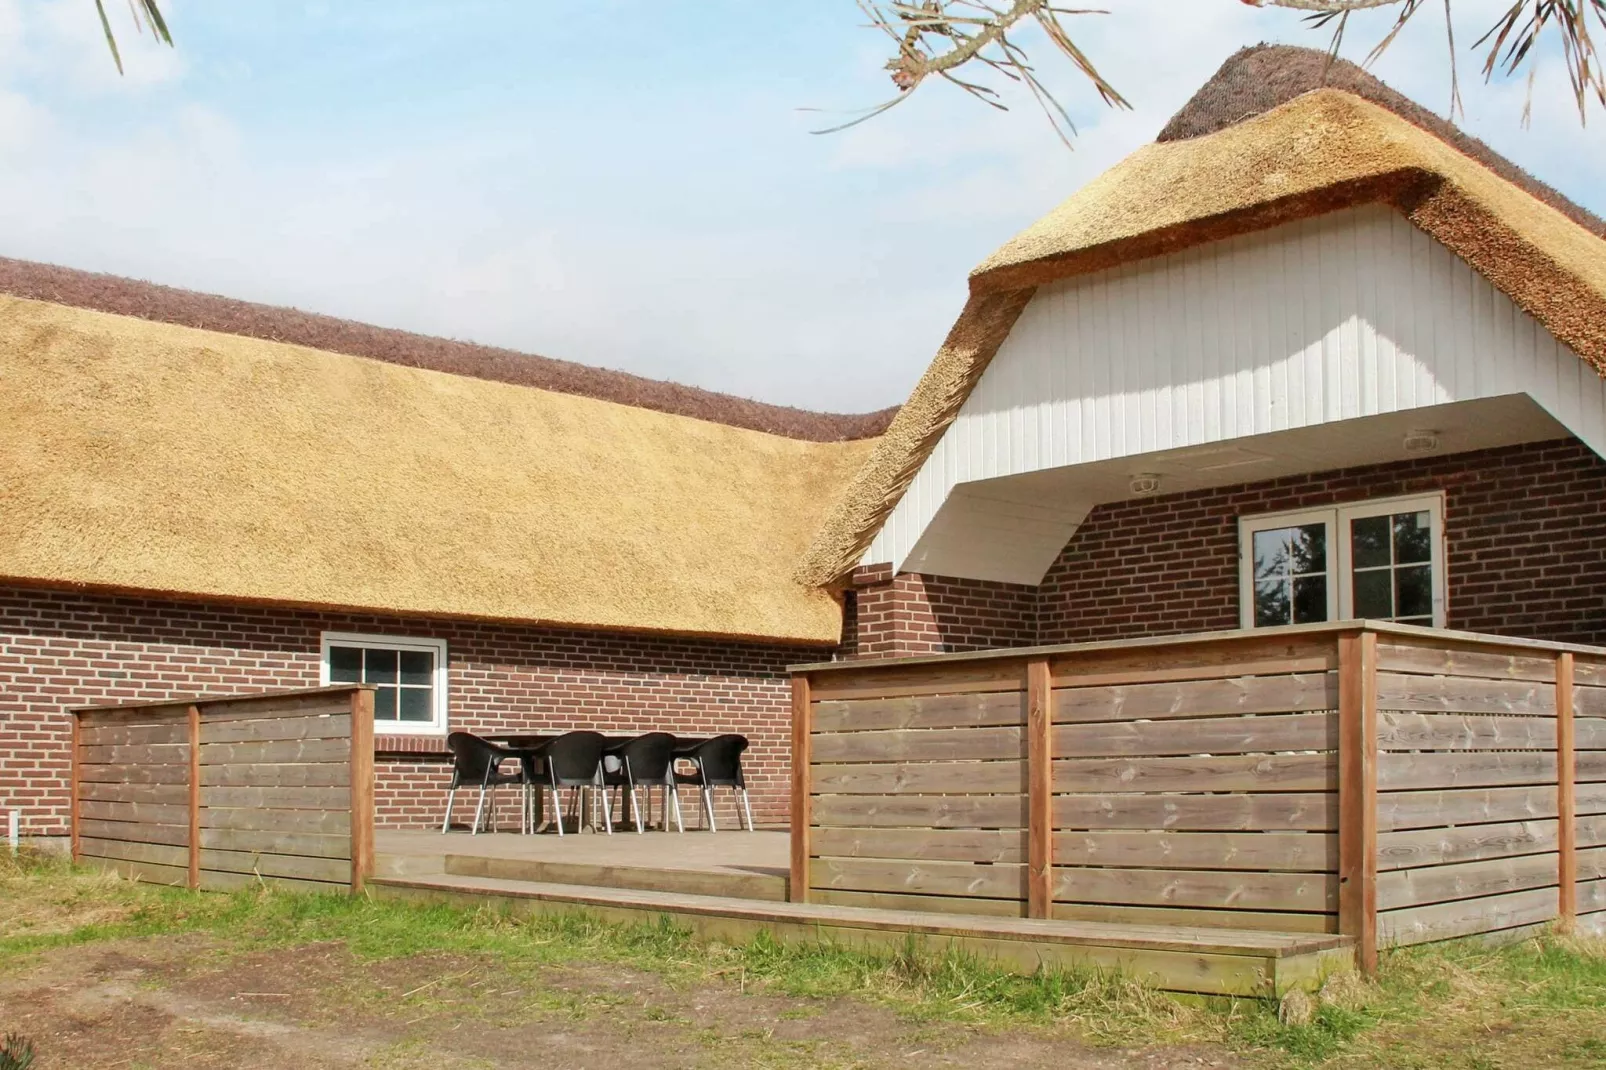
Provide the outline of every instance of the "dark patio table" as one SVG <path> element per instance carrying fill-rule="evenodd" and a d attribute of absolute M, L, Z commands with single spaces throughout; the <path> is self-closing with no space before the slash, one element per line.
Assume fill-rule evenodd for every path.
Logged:
<path fill-rule="evenodd" d="M 486 738 L 534 766 L 540 759 L 544 748 L 566 732 L 490 736 Z M 703 736 L 677 736 L 673 753 L 677 758 L 687 756 L 711 737 Z M 628 735 L 605 735 L 604 763 L 621 748 L 641 733 Z M 534 812 L 531 828 L 538 829 L 544 826 L 545 795 L 538 784 L 534 796 Z"/>

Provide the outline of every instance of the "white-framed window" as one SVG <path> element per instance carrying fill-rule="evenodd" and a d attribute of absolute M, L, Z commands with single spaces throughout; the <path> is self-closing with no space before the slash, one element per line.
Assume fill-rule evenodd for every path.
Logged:
<path fill-rule="evenodd" d="M 1442 493 L 1423 496 L 1366 501 L 1329 508 L 1240 518 L 1239 522 L 1242 626 L 1248 628 L 1354 619 L 1386 620 L 1438 627 L 1445 627 L 1445 585 Z"/>
<path fill-rule="evenodd" d="M 447 729 L 447 662 L 445 641 L 324 631 L 321 646 L 321 679 L 324 684 L 367 683 L 375 686 L 375 730 L 377 734 L 444 734 Z"/>

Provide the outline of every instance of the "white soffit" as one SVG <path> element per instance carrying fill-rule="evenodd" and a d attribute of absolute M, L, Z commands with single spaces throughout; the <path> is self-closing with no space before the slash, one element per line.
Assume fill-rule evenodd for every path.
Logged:
<path fill-rule="evenodd" d="M 1130 497 L 1134 475 L 1161 474 L 1160 494 L 1403 458 L 1405 431 L 1442 430 L 1441 453 L 1574 435 L 1606 456 L 1606 386 L 1587 365 L 1453 254 L 1387 207 L 1368 205 L 1045 286 L 1039 290 L 867 551 L 863 563 L 891 562 L 900 570 L 1036 584 L 1093 504 Z"/>

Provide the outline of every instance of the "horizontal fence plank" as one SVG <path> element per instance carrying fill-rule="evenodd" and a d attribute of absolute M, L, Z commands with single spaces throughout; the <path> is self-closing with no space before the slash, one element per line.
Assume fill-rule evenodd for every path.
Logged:
<path fill-rule="evenodd" d="M 1380 791 L 1461 787 L 1555 784 L 1557 771 L 1556 754 L 1552 751 L 1517 751 L 1511 752 L 1460 751 L 1436 753 L 1383 752 L 1378 759 L 1377 782 Z"/>
<path fill-rule="evenodd" d="M 815 733 L 871 730 L 995 726 L 1024 724 L 1024 694 L 1006 692 L 924 697 L 856 700 L 818 701 L 813 705 L 811 729 Z"/>
<path fill-rule="evenodd" d="M 317 881 L 344 882 L 350 881 L 350 860 L 211 849 L 203 848 L 199 851 L 201 869 L 216 872 L 231 872 Z"/>
<path fill-rule="evenodd" d="M 810 888 L 809 902 L 827 905 L 892 910 L 1001 917 L 1024 917 L 1027 913 L 1025 900 L 955 897 L 875 892 L 847 891 L 824 888 Z"/>
<path fill-rule="evenodd" d="M 105 725 L 150 725 L 176 723 L 187 725 L 189 704 L 188 700 L 123 708 L 101 708 L 78 711 L 74 714 L 79 720 L 80 728 Z"/>
<path fill-rule="evenodd" d="M 181 783 L 124 783 L 89 781 L 80 783 L 80 799 L 88 801 L 107 802 L 174 804 L 187 804 L 188 800 L 187 778 Z"/>
<path fill-rule="evenodd" d="M 1581 816 L 1606 814 L 1606 783 L 1592 783 L 1576 783 L 1574 792 L 1575 802 L 1575 815 Z"/>
<path fill-rule="evenodd" d="M 1052 905 L 1051 917 L 1057 920 L 1074 920 L 1137 925 L 1183 926 L 1194 928 L 1220 928 L 1282 932 L 1337 933 L 1337 914 L 1327 913 L 1270 912 L 1198 908 L 1158 907 L 1056 902 Z"/>
<path fill-rule="evenodd" d="M 349 881 L 314 881 L 251 873 L 202 869 L 200 873 L 200 884 L 202 889 L 212 891 L 231 891 L 269 887 L 305 894 L 346 894 L 349 890 Z"/>
<path fill-rule="evenodd" d="M 82 855 L 94 857 L 111 858 L 173 866 L 188 866 L 188 846 L 136 841 L 101 839 L 80 836 L 79 849 Z"/>
<path fill-rule="evenodd" d="M 852 827 L 985 828 L 1024 828 L 1026 822 L 1025 797 L 998 795 L 961 796 L 916 796 L 912 795 L 854 796 L 815 796 L 810 805 L 815 824 Z"/>
<path fill-rule="evenodd" d="M 200 748 L 200 761 L 201 765 L 244 765 L 314 763 L 350 763 L 350 741 L 349 734 L 343 738 L 319 738 L 256 742 L 202 744 Z"/>
<path fill-rule="evenodd" d="M 187 764 L 137 765 L 80 765 L 79 770 L 79 780 L 84 783 L 121 784 L 137 784 L 188 785 L 189 771 Z"/>
<path fill-rule="evenodd" d="M 326 762 L 314 764 L 278 764 L 263 766 L 206 765 L 201 767 L 201 785 L 206 786 L 255 787 L 348 787 L 350 782 L 350 763 Z"/>
<path fill-rule="evenodd" d="M 1081 723 L 1138 719 L 1168 719 L 1325 710 L 1337 708 L 1336 673 L 1240 677 L 1214 680 L 1055 689 L 1054 718 L 1055 723 Z"/>
<path fill-rule="evenodd" d="M 1458 827 L 1432 827 L 1415 830 L 1381 832 L 1378 837 L 1378 869 L 1384 871 L 1442 865 L 1555 851 L 1557 846 L 1557 820 L 1552 819 L 1467 825 Z"/>
<path fill-rule="evenodd" d="M 1606 718 L 1598 717 L 1578 717 L 1574 722 L 1575 738 L 1575 748 L 1580 751 L 1606 750 Z"/>
<path fill-rule="evenodd" d="M 1577 908 L 1580 914 L 1598 911 L 1606 911 L 1606 880 L 1577 882 Z"/>
<path fill-rule="evenodd" d="M 1337 828 L 1337 793 L 1322 793 L 1294 793 L 1195 795 L 1134 794 L 1130 795 L 1088 795 L 1060 794 L 1052 798 L 1055 829 L 1137 829 L 1211 831 L 1329 831 Z"/>
<path fill-rule="evenodd" d="M 1516 787 L 1379 793 L 1378 799 L 1378 828 L 1380 833 L 1401 829 L 1466 825 L 1557 817 L 1557 791 L 1552 787 Z"/>
<path fill-rule="evenodd" d="M 79 743 L 84 746 L 117 746 L 167 744 L 187 744 L 188 740 L 187 720 L 173 720 L 158 724 L 130 724 L 122 723 L 81 725 L 79 731 Z"/>
<path fill-rule="evenodd" d="M 1330 713 L 1228 717 L 1177 722 L 1118 722 L 1087 724 L 1059 725 L 1053 729 L 1053 749 L 1055 758 L 1164 756 L 1240 754 L 1261 752 L 1334 750 L 1337 745 L 1337 716 Z"/>
<path fill-rule="evenodd" d="M 86 819 L 81 817 L 79 823 L 80 836 L 103 840 L 113 840 L 187 846 L 189 841 L 189 825 L 160 825 L 147 822 Z"/>
<path fill-rule="evenodd" d="M 1416 673 L 1432 675 L 1554 682 L 1556 658 L 1463 647 L 1431 641 L 1421 642 L 1390 637 L 1377 643 L 1377 667 L 1383 673 Z"/>
<path fill-rule="evenodd" d="M 1532 889 L 1500 895 L 1390 911 L 1380 911 L 1378 917 L 1378 933 L 1381 944 L 1402 946 L 1491 932 L 1545 922 L 1555 917 L 1558 909 L 1558 896 L 1554 887 Z"/>
<path fill-rule="evenodd" d="M 1540 718 L 1405 712 L 1380 709 L 1378 716 L 1378 742 L 1380 750 L 1554 750 L 1556 743 L 1555 726 L 1552 721 Z"/>
<path fill-rule="evenodd" d="M 318 810 L 279 810 L 257 807 L 231 809 L 203 807 L 200 816 L 200 824 L 203 829 L 241 829 L 295 833 L 312 833 L 349 835 L 351 827 L 350 811 Z"/>
<path fill-rule="evenodd" d="M 116 873 L 128 879 L 144 883 L 168 886 L 186 886 L 189 878 L 188 866 L 175 866 L 120 859 L 101 858 L 94 856 L 84 856 L 84 862 L 93 864 L 97 869 Z"/>
<path fill-rule="evenodd" d="M 1053 857 L 1056 864 L 1093 866 L 1313 872 L 1337 872 L 1337 836 L 1323 833 L 1096 831 L 1059 831 L 1053 835 Z"/>
<path fill-rule="evenodd" d="M 1238 791 L 1321 791 L 1337 789 L 1337 755 L 1329 754 L 1269 754 L 1210 757 L 1155 757 L 1084 759 L 1057 759 L 1053 764 L 1053 785 L 1058 791 L 1160 792 L 1191 791 L 1225 792 Z"/>
<path fill-rule="evenodd" d="M 202 848 L 350 860 L 350 836 L 337 834 L 294 833 L 275 830 L 251 830 L 203 828 L 200 833 L 200 844 Z"/>
<path fill-rule="evenodd" d="M 817 674 L 812 680 L 811 697 L 817 701 L 992 692 L 1024 692 L 1024 660 L 999 662 L 977 662 L 905 667 L 866 668 Z"/>
<path fill-rule="evenodd" d="M 1576 873 L 1576 880 L 1583 881 L 1606 878 L 1606 847 L 1597 847 L 1585 850 L 1579 850 L 1575 855 Z"/>
<path fill-rule="evenodd" d="M 1557 857 L 1553 852 L 1509 858 L 1490 859 L 1455 864 L 1396 870 L 1380 873 L 1377 884 L 1378 909 L 1387 910 L 1466 899 L 1471 899 L 1557 884 Z"/>
<path fill-rule="evenodd" d="M 1049 657 L 1053 687 L 1164 679 L 1202 679 L 1253 674 L 1336 669 L 1336 639 L 1330 635 L 1317 637 L 1276 637 L 1254 636 L 1227 640 L 1215 639 L 1187 645 L 1167 645 L 1162 651 L 1150 648 L 1091 650 L 1066 653 Z"/>
<path fill-rule="evenodd" d="M 212 744 L 264 742 L 306 739 L 349 739 L 351 734 L 351 718 L 349 712 L 341 714 L 252 720 L 203 721 L 200 727 L 200 740 L 203 745 Z"/>
<path fill-rule="evenodd" d="M 1383 672 L 1377 674 L 1377 705 L 1380 710 L 1553 717 L 1555 713 L 1555 687 L 1551 683 L 1517 680 L 1498 680 L 1460 677 L 1435 677 Z"/>
<path fill-rule="evenodd" d="M 189 811 L 187 803 L 174 804 L 112 802 L 86 800 L 79 803 L 79 819 L 119 821 L 188 827 Z"/>
<path fill-rule="evenodd" d="M 1599 846 L 1606 846 L 1606 815 L 1591 815 L 1577 818 L 1575 823 L 1576 833 L 1576 846 L 1580 848 Z"/>
<path fill-rule="evenodd" d="M 1575 680 L 1574 697 L 1574 710 L 1577 717 L 1606 718 L 1606 687 L 1598 686 L 1583 686 Z M 1575 661 L 1575 672 L 1578 665 Z"/>
<path fill-rule="evenodd" d="M 810 786 L 818 794 L 974 793 L 1020 793 L 1026 791 L 1026 763 L 1018 759 L 1001 761 L 955 761 L 949 762 L 817 764 L 811 767 Z"/>
<path fill-rule="evenodd" d="M 966 729 L 918 729 L 819 734 L 811 737 L 812 758 L 818 762 L 868 762 L 942 760 L 1023 759 L 1026 753 L 1023 729 L 1017 726 Z"/>
<path fill-rule="evenodd" d="M 1055 866 L 1053 873 L 1053 897 L 1055 901 L 1099 903 L 1110 905 L 1172 906 L 1237 910 L 1323 912 L 1337 910 L 1338 881 L 1336 874 L 1260 873 L 1242 871 L 1070 868 Z"/>
<path fill-rule="evenodd" d="M 846 858 L 817 858 L 810 862 L 810 888 L 1002 899 L 1021 899 L 1025 897 L 1025 866 L 1020 864 L 999 864 L 989 865 L 952 861 L 883 860 Z"/>
<path fill-rule="evenodd" d="M 283 809 L 312 809 L 349 810 L 352 798 L 349 791 L 331 787 L 213 787 L 201 786 L 200 791 L 200 803 L 205 808 L 260 807 Z"/>
<path fill-rule="evenodd" d="M 173 744 L 152 744 L 117 746 L 81 746 L 79 760 L 81 765 L 120 765 L 141 766 L 167 764 L 185 765 L 189 762 L 188 743 Z"/>
<path fill-rule="evenodd" d="M 809 841 L 814 854 L 822 856 L 910 859 L 940 859 L 1013 863 L 1026 861 L 1024 830 L 1012 829 L 855 829 L 822 827 L 810 830 Z"/>
<path fill-rule="evenodd" d="M 297 718 L 314 718 L 351 712 L 351 693 L 315 693 L 285 696 L 269 692 L 260 695 L 240 696 L 199 703 L 202 724 L 235 721 L 261 720 L 278 721 Z"/>

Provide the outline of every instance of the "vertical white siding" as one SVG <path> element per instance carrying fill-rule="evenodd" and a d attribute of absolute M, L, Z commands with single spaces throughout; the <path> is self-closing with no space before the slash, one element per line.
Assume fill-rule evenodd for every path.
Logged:
<path fill-rule="evenodd" d="M 1595 372 L 1452 253 L 1388 208 L 1368 205 L 1040 288 L 863 559 L 901 564 L 956 484 L 1453 402 L 1525 392 L 1598 452 L 1606 453 L 1606 389 Z"/>

